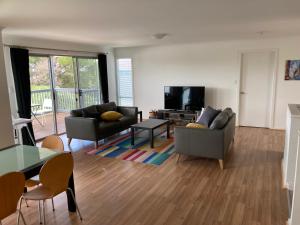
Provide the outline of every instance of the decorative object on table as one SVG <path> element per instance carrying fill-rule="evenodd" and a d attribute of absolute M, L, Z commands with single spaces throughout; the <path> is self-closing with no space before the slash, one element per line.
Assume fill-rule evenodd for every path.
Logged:
<path fill-rule="evenodd" d="M 154 109 L 150 111 L 149 114 L 149 118 L 156 118 L 157 116 L 157 111 Z"/>
<path fill-rule="evenodd" d="M 161 130 L 157 130 L 158 134 L 154 139 L 154 148 L 151 148 L 148 137 L 148 131 L 137 131 L 135 135 L 135 145 L 131 147 L 131 140 L 130 133 L 127 133 L 108 141 L 101 145 L 96 149 L 91 150 L 87 151 L 87 154 L 92 155 L 98 155 L 103 157 L 114 158 L 141 163 L 155 165 L 160 165 L 164 163 L 175 151 L 174 144 L 174 139 L 172 136 L 167 140 L 166 137 L 167 133 Z M 162 131 L 163 133 L 159 134 Z"/>
<path fill-rule="evenodd" d="M 300 80 L 300 60 L 288 60 L 286 61 L 285 70 L 285 80 Z"/>

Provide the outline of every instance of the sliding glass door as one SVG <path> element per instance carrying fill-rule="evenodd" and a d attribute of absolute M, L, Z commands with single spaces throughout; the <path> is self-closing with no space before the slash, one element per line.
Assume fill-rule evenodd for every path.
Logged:
<path fill-rule="evenodd" d="M 99 81 L 98 62 L 96 58 L 89 58 L 66 56 L 64 56 L 30 55 L 30 62 L 31 95 L 33 127 L 36 139 L 38 140 L 52 134 L 61 134 L 65 132 L 65 117 L 69 115 L 71 110 L 91 105 L 100 103 L 100 88 Z"/>
<path fill-rule="evenodd" d="M 57 133 L 60 134 L 65 132 L 65 117 L 70 115 L 70 110 L 78 108 L 78 96 L 77 98 L 78 92 L 76 86 L 75 66 L 73 57 L 69 56 L 53 56 L 51 61 L 53 70 L 53 88 L 55 99 L 55 112 L 56 117 Z"/>
<path fill-rule="evenodd" d="M 55 133 L 55 124 L 52 87 L 50 65 L 50 58 L 46 56 L 30 56 L 29 60 L 30 70 L 31 94 L 31 107 L 32 121 L 34 133 L 37 140 L 47 136 Z"/>
<path fill-rule="evenodd" d="M 96 104 L 100 104 L 100 87 L 99 80 L 98 63 L 97 59 L 85 58 L 77 58 L 78 78 L 79 93 L 80 99 L 80 107 L 86 107 L 90 105 Z"/>

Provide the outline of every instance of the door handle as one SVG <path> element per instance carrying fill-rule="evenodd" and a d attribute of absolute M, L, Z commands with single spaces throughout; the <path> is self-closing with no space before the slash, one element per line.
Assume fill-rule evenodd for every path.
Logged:
<path fill-rule="evenodd" d="M 240 94 L 242 95 L 247 94 L 245 92 L 241 91 Z"/>

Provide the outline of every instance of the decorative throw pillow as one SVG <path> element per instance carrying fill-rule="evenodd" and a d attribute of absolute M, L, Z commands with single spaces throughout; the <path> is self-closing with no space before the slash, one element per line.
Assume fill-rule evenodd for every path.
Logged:
<path fill-rule="evenodd" d="M 199 118 L 200 120 L 200 118 L 203 114 L 203 113 L 205 110 L 204 106 L 201 110 L 202 111 L 195 111 L 197 112 L 197 116 L 196 114 L 197 117 L 196 122 Z"/>
<path fill-rule="evenodd" d="M 227 123 L 229 118 L 228 113 L 227 111 L 222 111 L 222 112 L 218 114 L 211 124 L 210 127 L 212 129 L 222 129 L 226 124 Z"/>
<path fill-rule="evenodd" d="M 118 120 L 122 117 L 124 116 L 120 113 L 115 111 L 108 111 L 101 114 L 101 119 L 108 121 L 114 121 Z"/>
<path fill-rule="evenodd" d="M 228 107 L 226 108 L 222 111 L 227 113 L 229 118 L 231 118 L 233 114 L 233 112 L 231 108 Z"/>
<path fill-rule="evenodd" d="M 202 115 L 203 116 L 199 116 L 201 117 L 197 119 L 196 123 L 199 123 L 204 125 L 208 127 L 209 127 L 211 123 L 217 115 L 221 112 L 220 110 L 216 110 L 209 106 L 207 106 L 204 111 Z"/>
<path fill-rule="evenodd" d="M 188 128 L 207 128 L 205 125 L 197 123 L 190 123 L 185 126 Z"/>

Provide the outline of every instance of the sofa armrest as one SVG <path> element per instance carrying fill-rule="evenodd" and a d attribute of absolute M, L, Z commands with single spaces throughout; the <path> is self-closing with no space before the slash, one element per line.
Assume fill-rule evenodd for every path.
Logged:
<path fill-rule="evenodd" d="M 193 128 L 179 127 L 175 127 L 175 151 L 178 153 L 194 156 L 210 158 L 219 159 L 224 159 L 224 131 L 222 130 L 203 129 Z"/>
<path fill-rule="evenodd" d="M 68 139 L 69 138 L 75 138 L 89 140 L 97 140 L 97 130 L 98 123 L 96 119 L 94 118 L 74 117 L 70 116 L 65 118 L 66 131 Z"/>
<path fill-rule="evenodd" d="M 125 116 L 132 116 L 137 117 L 138 109 L 137 107 L 133 107 L 121 106 L 117 106 L 117 111 Z"/>

